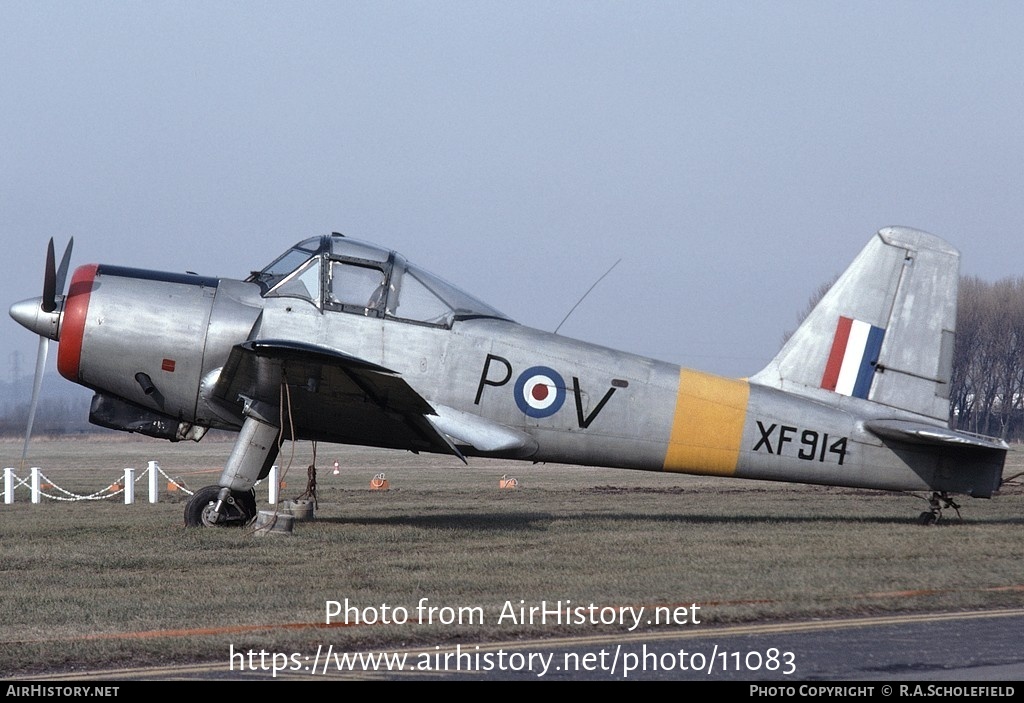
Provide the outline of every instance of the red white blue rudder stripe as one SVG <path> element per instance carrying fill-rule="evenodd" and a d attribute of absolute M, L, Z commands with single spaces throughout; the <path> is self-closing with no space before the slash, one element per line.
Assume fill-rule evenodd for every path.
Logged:
<path fill-rule="evenodd" d="M 821 387 L 844 395 L 867 399 L 870 389 L 885 333 L 884 329 L 859 320 L 840 316 L 833 342 L 821 383 Z"/>

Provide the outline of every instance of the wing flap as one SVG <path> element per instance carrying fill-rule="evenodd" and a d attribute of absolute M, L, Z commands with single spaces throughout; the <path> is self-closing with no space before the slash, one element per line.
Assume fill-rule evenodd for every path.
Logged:
<path fill-rule="evenodd" d="M 482 453 L 506 455 L 521 458 L 532 455 L 538 448 L 536 440 L 525 432 L 461 411 L 439 404 L 434 404 L 436 414 L 426 417 L 436 430 L 450 437 L 457 443 L 469 446 Z"/>

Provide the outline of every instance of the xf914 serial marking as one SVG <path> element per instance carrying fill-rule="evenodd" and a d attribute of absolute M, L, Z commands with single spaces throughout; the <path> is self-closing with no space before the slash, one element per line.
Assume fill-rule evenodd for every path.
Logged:
<path fill-rule="evenodd" d="M 877 233 L 767 366 L 746 380 L 723 378 L 521 326 L 493 308 L 387 249 L 334 234 L 306 239 L 245 279 L 215 278 L 92 264 L 77 268 L 64 295 L 71 245 L 58 268 L 50 241 L 42 296 L 14 304 L 10 315 L 40 337 L 40 377 L 49 340 L 59 340 L 58 369 L 64 377 L 95 391 L 89 419 L 99 425 L 173 440 L 199 440 L 210 427 L 239 431 L 218 483 L 197 492 L 184 510 L 187 525 L 246 525 L 256 513 L 253 483 L 267 475 L 283 439 L 322 441 L 476 456 L 931 493 L 931 508 L 920 520 L 932 523 L 956 493 L 989 498 L 1000 484 L 1007 446 L 1003 441 L 950 430 L 946 421 L 955 326 L 959 253 L 937 236 L 894 226 Z"/>
<path fill-rule="evenodd" d="M 830 442 L 829 434 L 807 429 L 803 430 L 793 426 L 772 424 L 766 428 L 764 423 L 759 420 L 757 422 L 760 438 L 753 448 L 755 452 L 763 450 L 770 454 L 782 455 L 788 442 L 794 444 L 789 453 L 795 453 L 799 459 L 825 461 L 827 452 L 833 460 L 842 465 L 846 452 L 848 437 L 842 437 Z M 772 443 L 773 436 L 775 440 L 774 450 Z"/>

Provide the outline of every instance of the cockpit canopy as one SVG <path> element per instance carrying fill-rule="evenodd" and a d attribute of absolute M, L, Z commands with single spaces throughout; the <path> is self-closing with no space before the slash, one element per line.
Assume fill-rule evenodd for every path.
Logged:
<path fill-rule="evenodd" d="M 260 271 L 252 274 L 247 281 L 259 284 L 263 297 L 293 297 L 307 300 L 322 310 L 331 310 L 450 328 L 456 321 L 480 317 L 510 320 L 507 316 L 439 278 L 408 262 L 397 253 L 335 233 L 330 235 L 310 238 L 297 244 Z"/>

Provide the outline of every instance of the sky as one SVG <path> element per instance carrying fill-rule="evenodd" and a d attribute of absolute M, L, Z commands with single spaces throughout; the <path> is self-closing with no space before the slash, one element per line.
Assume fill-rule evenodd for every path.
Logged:
<path fill-rule="evenodd" d="M 772 358 L 816 288 L 842 271 L 878 228 L 908 225 L 945 237 L 962 252 L 961 273 L 992 281 L 1021 275 L 1024 159 L 1024 4 L 1016 2 L 688 2 L 451 2 L 65 2 L 0 0 L 0 230 L 4 259 L 0 299 L 5 305 L 41 294 L 46 243 L 53 236 L 58 256 L 74 236 L 73 267 L 94 262 L 241 279 L 302 239 L 335 231 L 392 248 L 526 325 L 552 331 L 592 284 L 621 259 L 560 328 L 564 335 L 727 376 L 751 376 Z M 0 323 L 0 379 L 32 374 L 37 339 L 4 314 Z"/>

